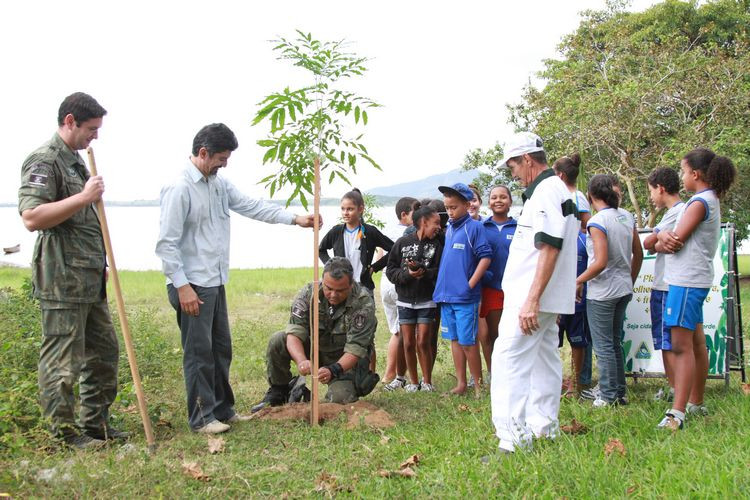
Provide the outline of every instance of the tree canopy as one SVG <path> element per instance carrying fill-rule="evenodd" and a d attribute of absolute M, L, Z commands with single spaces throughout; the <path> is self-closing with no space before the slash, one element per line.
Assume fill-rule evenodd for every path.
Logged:
<path fill-rule="evenodd" d="M 745 238 L 750 220 L 748 162 L 750 158 L 750 50 L 750 2 L 746 0 L 721 0 L 703 3 L 668 0 L 640 13 L 626 12 L 627 2 L 611 1 L 603 11 L 585 11 L 578 29 L 563 38 L 558 48 L 559 58 L 545 60 L 543 70 L 537 74 L 544 86 L 526 85 L 520 103 L 508 106 L 513 124 L 520 130 L 533 130 L 545 140 L 545 147 L 551 159 L 578 151 L 582 157 L 581 188 L 593 173 L 614 173 L 626 188 L 626 203 L 634 212 L 640 226 L 653 224 L 656 217 L 648 202 L 647 175 L 655 168 L 663 166 L 678 168 L 680 159 L 690 150 L 702 145 L 734 160 L 740 174 L 723 205 L 723 219 L 737 223 L 738 237 Z"/>

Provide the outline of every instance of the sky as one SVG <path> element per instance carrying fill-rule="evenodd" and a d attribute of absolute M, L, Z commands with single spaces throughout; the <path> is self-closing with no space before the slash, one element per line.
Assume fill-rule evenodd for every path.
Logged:
<path fill-rule="evenodd" d="M 1 135 L 6 153 L 3 171 L 10 175 L 0 185 L 0 202 L 16 202 L 23 158 L 55 133 L 57 108 L 64 97 L 79 90 L 93 95 L 108 111 L 98 138 L 92 145 L 106 187 L 105 200 L 157 199 L 162 186 L 173 180 L 186 165 L 194 135 L 205 123 L 224 122 L 236 133 L 240 144 L 222 173 L 250 196 L 269 198 L 259 180 L 274 171 L 274 165 L 262 165 L 263 149 L 255 143 L 267 133 L 267 126 L 249 126 L 259 101 L 271 92 L 308 85 L 308 74 L 275 57 L 270 41 L 280 36 L 292 37 L 297 27 L 321 40 L 348 40 L 350 50 L 370 59 L 366 76 L 345 86 L 384 105 L 370 112 L 363 142 L 383 170 L 361 168 L 352 183 L 363 190 L 417 179 L 459 167 L 467 151 L 501 142 L 512 132 L 505 106 L 519 101 L 523 88 L 543 66 L 543 59 L 557 56 L 556 48 L 563 35 L 576 29 L 582 9 L 603 9 L 605 0 L 450 1 L 381 1 L 377 2 L 276 0 L 264 2 L 230 1 L 25 1 L 0 4 L 0 60 L 3 76 Z M 323 184 L 323 197 L 339 197 L 349 186 Z M 632 11 L 647 8 L 653 0 L 633 0 Z"/>

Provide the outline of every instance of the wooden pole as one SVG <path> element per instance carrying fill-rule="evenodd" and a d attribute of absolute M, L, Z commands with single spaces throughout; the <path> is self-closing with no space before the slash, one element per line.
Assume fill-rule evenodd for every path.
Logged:
<path fill-rule="evenodd" d="M 319 227 L 318 223 L 320 215 L 320 165 L 319 158 L 316 156 L 314 160 L 314 222 L 313 230 L 314 236 L 314 261 L 313 304 L 312 308 L 313 320 L 312 343 L 311 349 L 312 365 L 311 424 L 313 427 L 319 425 L 319 381 L 318 377 L 319 363 L 319 289 L 320 285 L 319 268 Z"/>
<path fill-rule="evenodd" d="M 103 200 L 100 198 L 96 203 L 99 218 L 101 226 L 103 239 L 110 268 L 110 276 L 115 294 L 117 309 L 128 359 L 141 417 L 147 441 L 149 451 L 153 452 L 156 446 L 150 419 L 148 414 L 145 397 L 138 369 L 137 362 L 127 319 L 116 265 L 107 222 Z M 87 151 L 91 172 L 94 176 L 98 175 L 93 150 L 90 146 Z"/>

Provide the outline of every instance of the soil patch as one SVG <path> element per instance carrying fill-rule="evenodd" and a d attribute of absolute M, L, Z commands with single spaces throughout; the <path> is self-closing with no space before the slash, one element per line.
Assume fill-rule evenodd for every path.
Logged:
<path fill-rule="evenodd" d="M 395 424 L 389 413 L 368 402 L 358 401 L 350 404 L 320 403 L 320 424 L 337 420 L 342 413 L 347 416 L 347 428 L 351 429 L 361 426 L 367 426 L 377 428 L 392 428 Z M 267 407 L 255 414 L 255 418 L 269 420 L 300 420 L 310 422 L 310 403 L 293 403 L 277 407 Z"/>

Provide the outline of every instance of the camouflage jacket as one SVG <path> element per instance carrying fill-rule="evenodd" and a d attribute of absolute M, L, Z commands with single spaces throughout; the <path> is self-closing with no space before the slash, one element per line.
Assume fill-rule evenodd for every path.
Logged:
<path fill-rule="evenodd" d="M 321 286 L 319 290 L 319 341 L 320 365 L 324 366 L 336 362 L 346 352 L 361 358 L 367 356 L 373 343 L 377 324 L 374 302 L 368 291 L 355 282 L 349 296 L 345 302 L 336 307 L 332 307 L 325 297 Z M 312 294 L 313 284 L 309 283 L 299 292 L 293 301 L 290 319 L 285 331 L 297 337 L 304 342 L 310 341 L 311 324 L 310 311 L 312 307 Z"/>
<path fill-rule="evenodd" d="M 32 258 L 32 280 L 34 296 L 40 299 L 62 302 L 89 303 L 100 300 L 105 297 L 104 272 L 106 264 L 104 246 L 97 212 L 93 204 L 80 210 L 55 227 L 39 231 Z M 90 176 L 79 154 L 70 150 L 56 132 L 52 139 L 30 154 L 24 162 L 22 168 L 18 207 L 19 215 L 42 204 L 61 200 L 81 192 Z"/>

